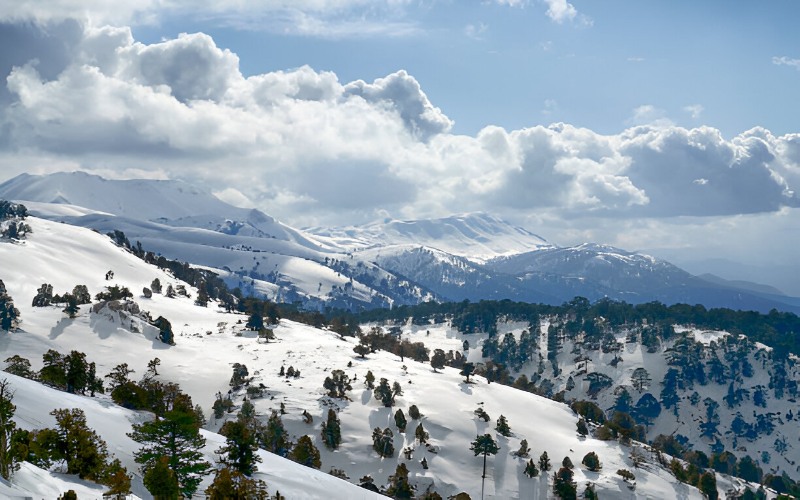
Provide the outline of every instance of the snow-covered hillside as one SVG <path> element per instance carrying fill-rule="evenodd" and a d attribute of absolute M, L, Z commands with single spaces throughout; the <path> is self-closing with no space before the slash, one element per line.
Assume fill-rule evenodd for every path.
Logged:
<path fill-rule="evenodd" d="M 636 470 L 630 459 L 631 449 L 614 442 L 579 437 L 576 432 L 577 417 L 565 405 L 497 384 L 489 384 L 480 376 L 470 385 L 452 367 L 435 374 L 428 363 L 419 363 L 380 351 L 361 359 L 352 351 L 358 340 L 284 320 L 275 328 L 276 340 L 261 344 L 253 333 L 241 330 L 245 316 L 220 312 L 212 301 L 208 307 L 196 306 L 190 297 L 169 298 L 158 294 L 147 300 L 139 292 L 156 277 L 164 284 L 178 284 L 175 279 L 114 245 L 107 237 L 85 229 L 29 217 L 33 233 L 23 242 L 0 241 L 3 281 L 21 313 L 20 331 L 0 333 L 2 360 L 14 354 L 29 358 L 35 369 L 41 368 L 41 356 L 47 349 L 84 351 L 102 375 L 123 361 L 142 375 L 148 361 L 158 356 L 162 380 L 176 382 L 210 415 L 216 392 L 227 393 L 233 362 L 247 365 L 253 384 L 265 384 L 266 396 L 253 400 L 261 418 L 285 404 L 284 423 L 292 436 L 309 435 L 322 453 L 322 472 L 340 468 L 353 482 L 368 474 L 377 485 L 385 485 L 399 463 L 406 463 L 418 494 L 431 487 L 445 497 L 466 490 L 474 499 L 481 494 L 481 460 L 468 450 L 476 434 L 491 433 L 500 444 L 500 453 L 490 458 L 485 498 L 549 498 L 554 471 L 530 479 L 523 474 L 525 460 L 512 455 L 526 438 L 534 458 L 546 450 L 555 466 L 567 455 L 575 464 L 575 479 L 581 492 L 588 481 L 595 484 L 602 498 L 702 498 L 696 489 L 676 482 L 669 472 L 652 464 Z M 119 410 L 103 398 L 93 399 L 40 389 L 31 382 L 10 377 L 18 390 L 16 401 L 21 427 L 30 428 L 51 425 L 48 409 L 65 406 L 84 408 L 90 424 L 109 442 L 109 449 L 133 469 L 130 458 L 134 445 L 123 433 L 143 415 Z M 58 294 L 84 283 L 93 295 L 112 283 L 130 288 L 141 308 L 171 320 L 177 345 L 169 346 L 158 341 L 155 330 L 134 317 L 105 309 L 94 313 L 85 305 L 74 320 L 66 317 L 57 306 L 31 307 L 31 301 L 40 283 L 50 283 Z M 327 475 L 319 475 L 265 454 L 259 470 L 272 492 L 278 489 L 289 498 L 370 498 L 366 490 L 354 489 Z M 385 408 L 363 384 L 368 371 L 399 383 L 403 391 L 393 408 Z M 337 409 L 342 426 L 342 447 L 329 452 L 321 442 L 320 425 L 329 408 Z M 354 380 L 347 399 L 335 401 L 324 394 L 323 382 L 333 369 L 342 369 Z M 448 328 L 415 331 L 414 339 L 436 345 L 460 346 L 462 338 Z M 394 456 L 380 459 L 372 449 L 371 432 L 376 427 L 394 429 Z M 423 414 L 418 422 L 410 419 L 407 432 L 398 432 L 392 415 L 398 407 L 406 412 L 413 403 Z M 604 467 L 597 473 L 579 465 L 585 453 L 596 451 Z M 502 413 L 508 420 L 513 434 L 507 438 L 495 433 L 494 424 Z M 416 443 L 413 430 L 419 422 L 430 435 L 429 447 Z M 636 475 L 635 493 L 616 471 L 625 468 Z M 207 433 L 209 459 L 222 439 Z M 493 418 L 486 424 L 472 413 L 480 406 Z M 279 375 L 281 366 L 301 371 L 298 378 Z M 20 473 L 21 488 L 33 481 L 25 470 Z M 720 476 L 717 487 L 723 492 L 732 485 Z M 304 410 L 313 415 L 313 423 L 305 423 L 301 415 Z M 223 422 L 211 420 L 209 430 L 217 429 Z M 105 280 L 108 270 L 114 270 L 113 280 Z M 232 393 L 235 400 L 241 403 L 242 393 Z M 408 460 L 402 450 L 413 447 Z M 428 470 L 419 463 L 426 458 Z"/>
<path fill-rule="evenodd" d="M 495 257 L 554 247 L 540 236 L 488 214 L 482 213 L 473 213 L 429 220 L 388 220 L 355 227 L 333 228 L 311 228 L 307 230 L 320 237 L 328 238 L 342 247 L 354 250 L 373 248 L 377 246 L 391 246 L 402 245 L 431 248 L 480 262 Z"/>
<path fill-rule="evenodd" d="M 145 249 L 171 258 L 220 271 L 229 286 L 282 302 L 299 302 L 311 310 L 332 307 L 354 310 L 415 304 L 431 300 L 449 301 L 499 299 L 560 304 L 578 295 L 594 300 L 607 297 L 639 304 L 657 300 L 668 304 L 683 303 L 767 312 L 772 309 L 799 312 L 798 300 L 755 287 L 709 281 L 695 277 L 665 261 L 637 253 L 590 243 L 568 247 L 555 246 L 536 234 L 488 214 L 478 213 L 435 219 L 403 221 L 389 220 L 356 227 L 294 229 L 259 211 L 231 206 L 208 192 L 177 181 L 133 180 L 110 180 L 80 172 L 43 176 L 21 175 L 0 185 L 0 196 L 25 203 L 34 215 L 107 232 L 121 229 L 132 242 L 140 241 Z"/>

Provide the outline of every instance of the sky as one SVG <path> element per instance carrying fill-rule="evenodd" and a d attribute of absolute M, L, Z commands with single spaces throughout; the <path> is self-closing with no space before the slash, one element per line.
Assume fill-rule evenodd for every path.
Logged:
<path fill-rule="evenodd" d="M 800 83 L 800 3 L 791 0 L 678 2 L 527 0 L 117 0 L 20 0 L 0 3 L 0 181 L 24 173 L 83 170 L 114 178 L 175 178 L 205 187 L 232 204 L 259 208 L 293 226 L 352 225 L 384 218 L 413 219 L 480 211 L 498 215 L 562 245 L 592 241 L 650 253 L 695 271 L 771 284 L 800 296 L 800 265 L 794 255 L 800 243 L 800 99 L 796 96 Z"/>

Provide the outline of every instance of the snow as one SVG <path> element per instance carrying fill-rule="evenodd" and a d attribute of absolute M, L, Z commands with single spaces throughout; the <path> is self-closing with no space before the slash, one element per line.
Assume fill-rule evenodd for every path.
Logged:
<path fill-rule="evenodd" d="M 260 344 L 254 333 L 241 330 L 245 316 L 220 312 L 213 302 L 206 308 L 193 305 L 193 298 L 168 298 L 158 294 L 147 300 L 138 293 L 157 276 L 165 287 L 178 281 L 114 245 L 108 238 L 90 230 L 32 217 L 28 221 L 34 231 L 25 242 L 0 242 L 1 276 L 22 315 L 21 331 L 0 334 L 0 360 L 18 354 L 29 359 L 37 370 L 41 365 L 41 355 L 50 348 L 66 353 L 74 349 L 84 351 L 102 375 L 123 361 L 136 370 L 134 377 L 144 374 L 148 360 L 159 357 L 161 379 L 176 382 L 210 415 L 215 393 L 228 391 L 232 363 L 245 363 L 253 377 L 252 384 L 264 383 L 268 395 L 254 401 L 258 415 L 265 417 L 285 403 L 284 423 L 294 439 L 308 434 L 322 453 L 322 471 L 311 470 L 264 452 L 257 477 L 265 479 L 272 494 L 277 490 L 289 498 L 373 498 L 377 496 L 325 473 L 333 467 L 344 470 L 353 483 L 369 473 L 378 485 L 385 485 L 399 462 L 407 463 L 412 483 L 421 495 L 430 485 L 444 497 L 466 490 L 475 499 L 481 492 L 481 457 L 474 457 L 468 447 L 477 434 L 494 434 L 502 450 L 489 460 L 484 498 L 549 498 L 554 470 L 531 480 L 522 474 L 525 461 L 510 454 L 527 438 L 534 459 L 547 450 L 556 471 L 563 456 L 571 456 L 580 493 L 587 482 L 595 483 L 602 498 L 630 498 L 634 496 L 615 471 L 628 468 L 637 476 L 636 498 L 702 498 L 697 490 L 677 483 L 667 471 L 653 466 L 635 470 L 629 457 L 631 449 L 615 443 L 576 435 L 577 418 L 566 405 L 478 378 L 468 385 L 452 367 L 435 374 L 430 366 L 380 351 L 361 360 L 352 352 L 357 340 L 282 319 L 275 329 L 276 341 Z M 8 375 L 17 393 L 15 400 L 20 428 L 38 428 L 54 425 L 50 410 L 63 407 L 83 408 L 89 423 L 109 444 L 109 449 L 132 471 L 137 470 L 131 456 L 138 446 L 125 435 L 131 424 L 148 416 L 118 408 L 105 397 L 91 398 L 66 394 Z M 70 290 L 77 284 L 86 284 L 93 295 L 112 283 L 129 287 L 142 308 L 172 321 L 176 346 L 166 346 L 156 339 L 154 329 L 122 314 L 105 311 L 91 314 L 85 305 L 76 319 L 65 318 L 59 307 L 34 308 L 29 305 L 40 283 L 52 283 L 57 294 Z M 13 488 L 32 496 L 49 498 L 75 480 L 26 466 L 16 477 Z M 463 337 L 442 326 L 411 327 L 408 339 L 428 343 L 430 348 L 460 349 Z M 403 391 L 394 408 L 384 408 L 363 385 L 366 372 L 401 383 Z M 414 430 L 419 422 L 410 419 L 406 433 L 399 433 L 392 418 L 397 407 L 405 411 L 415 403 L 423 414 L 421 422 L 430 435 L 430 449 L 415 442 Z M 321 444 L 320 425 L 330 408 L 336 408 L 342 425 L 343 446 L 332 452 Z M 332 400 L 324 394 L 323 382 L 333 369 L 342 369 L 355 380 L 348 400 Z M 380 459 L 372 449 L 371 432 L 376 426 L 393 428 L 395 457 Z M 224 422 L 209 420 L 205 455 L 212 460 L 223 439 L 212 432 Z M 585 453 L 596 451 L 604 467 L 598 474 L 579 465 Z M 507 438 L 495 434 L 494 425 L 501 413 L 506 416 L 514 434 Z M 97 486 L 74 484 L 81 498 L 97 497 Z M 302 376 L 290 379 L 279 376 L 280 366 L 299 368 Z M 472 413 L 481 405 L 493 419 L 486 424 Z M 313 424 L 304 423 L 301 416 L 304 409 L 313 415 Z M 406 461 L 402 449 L 413 446 L 413 459 Z M 634 350 L 625 359 L 647 361 Z M 137 481 L 135 494 L 150 498 Z M 469 352 L 470 359 L 480 355 L 476 344 Z M 105 281 L 108 269 L 115 271 L 113 280 Z M 422 457 L 428 460 L 429 470 L 421 468 Z M 521 331 L 522 325 L 510 325 L 510 331 Z M 242 393 L 231 394 L 240 404 Z M 622 365 L 626 373 L 635 363 Z"/>

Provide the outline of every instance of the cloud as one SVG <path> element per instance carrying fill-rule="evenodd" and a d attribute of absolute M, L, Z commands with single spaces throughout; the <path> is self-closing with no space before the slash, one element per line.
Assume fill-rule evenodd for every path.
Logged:
<path fill-rule="evenodd" d="M 779 57 L 775 56 L 772 59 L 772 63 L 775 65 L 783 65 L 793 67 L 799 71 L 800 71 L 800 59 L 794 58 L 790 58 L 786 56 Z"/>
<path fill-rule="evenodd" d="M 448 132 L 454 123 L 438 108 L 432 105 L 416 80 L 405 71 L 401 70 L 386 77 L 377 79 L 371 84 L 359 80 L 345 85 L 345 96 L 358 96 L 370 103 L 384 105 L 398 112 L 409 131 L 415 136 L 425 141 L 435 134 Z"/>
<path fill-rule="evenodd" d="M 483 40 L 483 35 L 488 31 L 488 26 L 484 23 L 480 23 L 476 25 L 472 24 L 466 25 L 464 29 L 464 34 L 468 37 L 477 40 Z"/>
<path fill-rule="evenodd" d="M 635 108 L 632 115 L 625 123 L 629 125 L 648 125 L 656 127 L 670 127 L 675 124 L 668 118 L 665 110 L 649 104 L 645 104 Z"/>
<path fill-rule="evenodd" d="M 663 110 L 647 105 L 636 109 L 630 129 L 609 136 L 563 123 L 509 130 L 490 125 L 473 136 L 451 134 L 452 121 L 428 99 L 419 81 L 403 70 L 372 81 L 340 82 L 336 74 L 304 67 L 243 77 L 237 55 L 218 47 L 208 35 L 188 34 L 153 44 L 137 42 L 128 28 L 87 28 L 70 42 L 72 58 L 43 64 L 17 60 L 5 81 L 8 104 L 0 107 L 0 164 L 4 172 L 88 169 L 120 177 L 148 172 L 154 177 L 178 177 L 206 185 L 232 203 L 257 206 L 293 224 L 355 223 L 382 211 L 404 217 L 436 216 L 478 210 L 524 215 L 536 214 L 544 220 L 668 218 L 682 216 L 713 217 L 775 212 L 800 205 L 800 133 L 777 137 L 758 127 L 727 140 L 714 128 L 685 129 L 669 123 Z"/>
<path fill-rule="evenodd" d="M 153 24 L 167 16 L 188 17 L 203 21 L 211 18 L 238 29 L 261 30 L 279 33 L 330 38 L 382 36 L 407 36 L 420 32 L 416 24 L 404 20 L 404 9 L 410 0 L 259 0 L 244 2 L 223 2 L 208 0 L 121 0 L 110 2 L 103 0 L 18 0 L 0 4 L 0 22 L 33 22 L 43 24 L 57 23 L 65 20 L 76 19 L 89 26 L 140 24 Z"/>
<path fill-rule="evenodd" d="M 703 106 L 699 104 L 688 105 L 683 107 L 683 111 L 689 114 L 692 119 L 698 119 L 702 114 L 704 110 Z"/>
<path fill-rule="evenodd" d="M 574 6 L 566 0 L 544 0 L 548 7 L 546 14 L 552 20 L 557 23 L 562 23 L 566 21 L 571 21 L 575 19 L 578 13 Z"/>

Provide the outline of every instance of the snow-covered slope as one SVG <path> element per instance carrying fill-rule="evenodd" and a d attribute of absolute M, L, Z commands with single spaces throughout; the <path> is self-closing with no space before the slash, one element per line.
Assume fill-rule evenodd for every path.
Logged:
<path fill-rule="evenodd" d="M 443 218 L 426 220 L 388 220 L 355 227 L 348 227 L 328 229 L 322 228 L 312 228 L 307 230 L 321 238 L 327 238 L 345 248 L 355 250 L 383 246 L 407 245 L 428 247 L 477 261 L 481 261 L 494 257 L 539 249 L 553 246 L 541 237 L 522 228 L 515 226 L 489 214 L 481 213 L 472 213 Z"/>
<path fill-rule="evenodd" d="M 597 244 L 557 247 L 531 232 L 487 214 L 477 213 L 437 219 L 406 221 L 389 220 L 358 227 L 300 230 L 289 227 L 258 210 L 237 208 L 221 201 L 210 193 L 178 181 L 131 180 L 127 181 L 110 180 L 80 172 L 43 176 L 21 175 L 0 185 L 0 196 L 26 203 L 33 214 L 102 231 L 122 230 L 132 242 L 140 241 L 145 249 L 171 258 L 218 270 L 230 286 L 277 301 L 299 302 L 312 309 L 331 307 L 354 310 L 421 303 L 428 300 L 501 299 L 559 304 L 580 295 L 593 301 L 605 297 L 635 302 L 701 303 L 709 307 L 725 307 L 766 312 L 772 309 L 800 312 L 800 300 L 729 283 L 722 284 L 694 277 L 667 262 L 649 256 Z"/>
<path fill-rule="evenodd" d="M 112 180 L 78 171 L 56 173 L 42 176 L 23 174 L 0 184 L 0 199 L 14 199 L 30 205 L 43 215 L 59 214 L 60 207 L 49 208 L 48 205 L 71 205 L 125 218 L 146 221 L 154 221 L 173 226 L 200 228 L 252 237 L 269 238 L 292 242 L 298 245 L 314 249 L 321 248 L 321 244 L 302 232 L 283 224 L 266 214 L 257 210 L 236 207 L 222 201 L 211 193 L 184 182 L 172 180 Z"/>
<path fill-rule="evenodd" d="M 255 384 L 265 384 L 267 395 L 254 401 L 258 415 L 264 417 L 284 403 L 287 414 L 282 417 L 292 437 L 309 435 L 322 452 L 322 471 L 341 468 L 354 482 L 369 473 L 378 485 L 385 485 L 398 463 L 406 463 L 418 494 L 431 487 L 445 497 L 465 490 L 475 499 L 481 492 L 481 460 L 470 453 L 469 444 L 477 434 L 490 433 L 499 441 L 500 453 L 490 458 L 485 498 L 549 498 L 553 471 L 532 479 L 522 475 L 525 461 L 510 454 L 527 438 L 535 458 L 546 450 L 555 464 L 568 455 L 576 465 L 589 450 L 598 453 L 604 468 L 594 473 L 577 464 L 574 473 L 581 492 L 588 481 L 595 484 L 603 498 L 629 498 L 634 494 L 615 472 L 621 468 L 633 470 L 637 478 L 635 495 L 640 498 L 702 498 L 696 489 L 677 483 L 668 472 L 653 465 L 634 470 L 629 449 L 612 442 L 580 438 L 575 431 L 576 417 L 565 405 L 477 378 L 475 384 L 466 384 L 454 368 L 435 374 L 430 366 L 380 351 L 361 360 L 352 353 L 356 340 L 284 320 L 275 329 L 276 341 L 260 344 L 252 333 L 242 331 L 243 316 L 219 312 L 212 303 L 206 308 L 194 305 L 191 298 L 141 297 L 137 292 L 157 276 L 164 285 L 178 282 L 111 243 L 106 237 L 85 229 L 32 218 L 28 219 L 34 231 L 25 242 L 0 244 L 3 280 L 21 312 L 21 331 L 0 334 L 1 359 L 17 354 L 30 359 L 35 369 L 41 368 L 41 355 L 48 349 L 85 351 L 88 360 L 96 362 L 101 375 L 123 361 L 142 375 L 149 359 L 160 358 L 160 378 L 177 382 L 208 414 L 216 392 L 227 392 L 233 362 L 246 364 Z M 131 422 L 144 416 L 118 409 L 101 398 L 97 400 L 40 389 L 30 381 L 12 379 L 19 392 L 16 401 L 21 425 L 30 428 L 51 425 L 48 409 L 65 406 L 83 408 L 111 449 L 128 466 L 134 445 L 124 434 Z M 33 308 L 29 303 L 38 285 L 47 282 L 59 293 L 85 283 L 93 294 L 112 283 L 129 287 L 142 308 L 172 321 L 176 346 L 159 343 L 152 328 L 127 315 L 105 311 L 90 313 L 86 305 L 75 319 L 67 319 L 58 307 Z M 262 453 L 264 462 L 258 466 L 272 493 L 277 489 L 289 498 L 371 498 L 368 493 Z M 400 383 L 403 391 L 393 408 L 384 408 L 363 385 L 367 371 Z M 329 408 L 335 408 L 342 423 L 342 446 L 332 452 L 322 446 L 319 426 Z M 345 400 L 332 400 L 324 394 L 323 382 L 333 369 L 342 369 L 353 378 L 353 389 Z M 461 345 L 462 337 L 446 327 L 410 331 L 411 340 L 430 341 L 432 345 Z M 371 432 L 376 427 L 394 429 L 395 456 L 381 460 L 372 449 Z M 415 403 L 423 415 L 419 422 L 410 420 L 406 433 L 397 432 L 392 415 L 398 407 L 406 411 Z M 507 438 L 495 434 L 494 423 L 501 413 L 507 417 L 513 433 Z M 420 422 L 430 435 L 430 447 L 416 443 L 412 432 Z M 214 434 L 207 434 L 209 459 L 221 442 Z M 278 375 L 281 365 L 302 372 L 298 379 Z M 485 424 L 472 413 L 480 405 L 493 419 Z M 307 425 L 301 416 L 304 409 L 315 418 Z M 217 429 L 222 422 L 211 420 L 209 430 Z M 112 281 L 105 280 L 108 269 L 116 272 Z M 409 460 L 401 450 L 412 447 Z M 730 485 L 720 478 L 720 491 Z M 425 457 L 430 468 L 426 469 L 419 463 Z M 243 394 L 232 393 L 237 402 Z"/>

